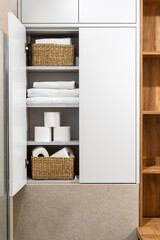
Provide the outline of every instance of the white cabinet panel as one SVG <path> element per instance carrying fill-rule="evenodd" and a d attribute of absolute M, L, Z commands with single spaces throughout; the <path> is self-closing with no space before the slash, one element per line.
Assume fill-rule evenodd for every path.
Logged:
<path fill-rule="evenodd" d="M 80 23 L 135 23 L 136 21 L 136 2 L 137 0 L 109 0 L 79 0 L 79 9 Z"/>
<path fill-rule="evenodd" d="M 136 82 L 136 28 L 86 28 L 80 30 L 80 38 L 79 42 L 80 46 L 80 183 L 135 183 L 136 133 L 136 88 L 135 90 Z"/>
<path fill-rule="evenodd" d="M 9 13 L 9 162 L 10 196 L 14 196 L 27 182 L 27 173 L 25 165 L 27 136 L 26 135 L 26 55 L 25 50 L 26 36 L 26 32 L 25 28 L 12 13 Z"/>
<path fill-rule="evenodd" d="M 22 23 L 77 23 L 78 21 L 78 0 L 27 0 L 22 0 Z"/>

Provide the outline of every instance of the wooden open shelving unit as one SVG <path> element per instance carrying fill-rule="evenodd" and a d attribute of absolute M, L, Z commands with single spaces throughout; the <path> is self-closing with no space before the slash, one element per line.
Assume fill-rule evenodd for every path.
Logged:
<path fill-rule="evenodd" d="M 160 167 L 157 162 L 160 161 L 160 0 L 141 0 L 141 145 L 140 188 L 140 227 L 155 227 L 160 226 Z"/>

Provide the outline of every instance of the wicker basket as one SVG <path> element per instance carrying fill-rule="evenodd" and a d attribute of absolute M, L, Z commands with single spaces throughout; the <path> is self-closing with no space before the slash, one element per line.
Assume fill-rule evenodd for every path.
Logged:
<path fill-rule="evenodd" d="M 73 45 L 67 45 L 49 44 L 32 44 L 32 66 L 74 66 L 75 60 L 75 46 Z"/>
<path fill-rule="evenodd" d="M 74 171 L 74 158 L 64 158 L 46 157 L 33 157 L 32 155 L 31 159 L 32 173 L 32 179 L 35 180 L 70 180 L 74 179 L 75 176 Z"/>

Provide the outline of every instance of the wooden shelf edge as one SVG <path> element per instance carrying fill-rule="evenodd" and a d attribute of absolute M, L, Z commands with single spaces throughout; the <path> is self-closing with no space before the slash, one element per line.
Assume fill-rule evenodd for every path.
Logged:
<path fill-rule="evenodd" d="M 143 174 L 160 174 L 160 166 L 148 166 L 147 168 L 147 166 L 143 168 L 142 171 Z"/>
<path fill-rule="evenodd" d="M 145 115 L 160 115 L 160 111 L 143 111 L 142 114 Z"/>
<path fill-rule="evenodd" d="M 160 52 L 153 52 L 147 51 L 143 51 L 142 55 L 143 53 L 143 57 L 154 57 L 152 58 L 158 57 L 159 59 L 160 55 Z"/>
<path fill-rule="evenodd" d="M 136 229 L 137 235 L 139 240 L 147 240 L 156 239 L 160 239 L 160 227 L 156 226 L 150 226 L 146 227 L 140 227 Z"/>
<path fill-rule="evenodd" d="M 160 58 L 160 51 L 143 51 L 143 56 L 159 56 Z"/>

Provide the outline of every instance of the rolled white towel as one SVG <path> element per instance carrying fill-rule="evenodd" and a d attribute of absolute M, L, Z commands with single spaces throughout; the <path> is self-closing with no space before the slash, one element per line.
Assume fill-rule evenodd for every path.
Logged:
<path fill-rule="evenodd" d="M 55 97 L 51 98 L 47 97 L 36 97 L 34 98 L 27 98 L 26 103 L 29 104 L 66 104 L 64 105 L 70 104 L 77 105 L 79 102 L 79 97 Z"/>
<path fill-rule="evenodd" d="M 68 90 L 58 89 L 41 89 L 31 88 L 33 89 L 28 89 L 28 96 L 29 98 L 36 97 L 79 97 L 79 89 Z"/>
<path fill-rule="evenodd" d="M 51 82 L 34 82 L 33 85 L 34 88 L 47 89 L 66 89 L 71 90 L 75 88 L 75 81 L 53 81 Z"/>
<path fill-rule="evenodd" d="M 39 39 L 35 40 L 35 43 L 38 44 L 54 44 L 67 45 L 71 45 L 72 43 L 71 38 L 49 38 L 45 39 Z"/>

